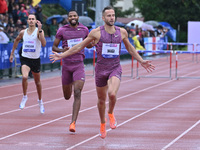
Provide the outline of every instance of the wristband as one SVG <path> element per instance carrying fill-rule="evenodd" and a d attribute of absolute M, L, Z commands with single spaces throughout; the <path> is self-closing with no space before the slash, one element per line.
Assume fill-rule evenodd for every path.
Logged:
<path fill-rule="evenodd" d="M 41 33 L 42 33 L 42 29 L 41 31 L 38 32 Z"/>

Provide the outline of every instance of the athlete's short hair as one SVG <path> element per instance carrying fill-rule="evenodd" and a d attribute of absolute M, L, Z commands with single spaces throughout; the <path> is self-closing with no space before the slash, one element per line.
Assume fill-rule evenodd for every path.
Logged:
<path fill-rule="evenodd" d="M 108 6 L 104 8 L 102 12 L 102 16 L 104 14 L 106 10 L 112 10 L 110 9 L 114 10 L 115 9 L 111 6 Z"/>
<path fill-rule="evenodd" d="M 76 12 L 78 16 L 79 16 L 77 11 L 75 10 L 70 10 L 68 13 L 68 17 L 69 15 L 69 13 L 72 12 Z"/>
<path fill-rule="evenodd" d="M 28 19 L 30 15 L 34 15 L 36 20 L 37 20 L 36 15 L 32 13 L 31 13 L 28 15 Z"/>

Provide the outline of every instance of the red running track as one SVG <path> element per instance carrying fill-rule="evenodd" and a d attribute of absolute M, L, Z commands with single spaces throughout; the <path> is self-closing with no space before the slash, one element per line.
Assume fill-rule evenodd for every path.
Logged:
<path fill-rule="evenodd" d="M 69 149 L 86 150 L 90 149 L 109 150 L 123 149 L 138 150 L 196 150 L 200 149 L 200 103 L 199 99 L 200 83 L 198 79 L 183 79 L 179 80 L 163 78 L 142 78 L 138 80 L 127 77 L 122 77 L 120 88 L 117 96 L 118 100 L 115 109 L 115 115 L 118 122 L 118 127 L 112 131 L 109 127 L 109 123 L 107 121 L 107 137 L 103 140 L 98 136 L 100 123 L 97 107 L 96 105 L 97 101 L 94 78 L 91 76 L 87 76 L 82 95 L 82 103 L 81 108 L 76 125 L 76 134 L 71 134 L 68 130 L 71 118 L 73 95 L 69 101 L 64 100 L 62 92 L 60 75 L 49 77 L 42 76 L 43 98 L 45 109 L 45 114 L 41 115 L 39 109 L 37 102 L 37 96 L 34 82 L 30 80 L 28 88 L 28 101 L 24 110 L 19 110 L 19 104 L 22 97 L 21 82 L 8 85 L 4 85 L 0 87 L 0 126 L 1 130 L 0 135 L 0 149 L 5 150 L 65 150 Z M 159 74 L 166 69 L 166 64 L 162 64 L 163 67 L 150 74 L 154 75 Z M 123 67 L 123 72 L 126 73 L 131 69 L 124 64 Z M 154 65 L 159 66 L 160 62 L 155 60 Z M 144 70 L 140 72 L 146 74 Z"/>

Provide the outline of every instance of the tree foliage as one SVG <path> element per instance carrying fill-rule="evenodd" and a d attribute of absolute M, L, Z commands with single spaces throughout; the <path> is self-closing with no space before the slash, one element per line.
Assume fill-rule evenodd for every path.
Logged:
<path fill-rule="evenodd" d="M 58 4 L 42 4 L 42 11 L 45 16 L 49 17 L 56 14 L 62 15 L 67 14 L 67 11 L 62 7 Z"/>
<path fill-rule="evenodd" d="M 200 5 L 199 0 L 170 0 L 172 1 L 166 0 L 133 0 L 133 6 L 139 8 L 141 14 L 142 14 L 146 21 L 151 20 L 155 20 L 160 22 L 162 21 L 170 23 L 173 28 L 177 29 L 178 25 L 180 25 L 180 28 L 182 33 L 181 34 L 187 33 L 187 25 L 188 21 L 196 21 L 200 20 L 199 18 L 200 14 Z M 183 40 L 187 40 L 185 35 L 182 35 Z"/>

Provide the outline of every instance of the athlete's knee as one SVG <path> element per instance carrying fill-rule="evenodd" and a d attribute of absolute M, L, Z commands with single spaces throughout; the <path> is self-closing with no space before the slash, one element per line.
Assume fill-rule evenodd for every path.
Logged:
<path fill-rule="evenodd" d="M 35 85 L 37 86 L 41 86 L 41 82 L 39 81 L 35 81 Z"/>
<path fill-rule="evenodd" d="M 26 81 L 27 79 L 28 81 L 28 75 L 23 75 L 22 78 L 22 80 Z"/>
<path fill-rule="evenodd" d="M 116 93 L 114 92 L 108 92 L 109 99 L 112 100 L 116 99 Z"/>
<path fill-rule="evenodd" d="M 68 94 L 64 94 L 64 96 L 65 100 L 69 100 L 71 97 L 72 96 Z"/>
<path fill-rule="evenodd" d="M 81 96 L 81 90 L 79 89 L 75 89 L 74 92 L 74 97 L 76 98 L 80 98 Z"/>
<path fill-rule="evenodd" d="M 98 99 L 98 105 L 105 105 L 106 99 Z"/>
<path fill-rule="evenodd" d="M 69 100 L 71 98 L 72 92 L 73 91 L 69 90 L 63 89 L 63 93 L 65 100 Z"/>

